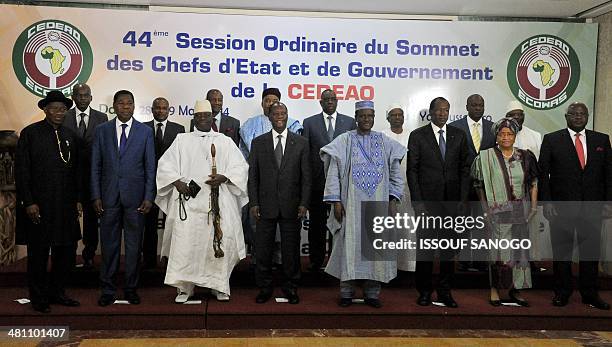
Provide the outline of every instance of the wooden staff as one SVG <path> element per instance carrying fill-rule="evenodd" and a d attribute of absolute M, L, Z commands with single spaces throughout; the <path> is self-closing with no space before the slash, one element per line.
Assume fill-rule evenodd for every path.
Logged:
<path fill-rule="evenodd" d="M 208 222 L 210 225 L 210 218 L 212 213 L 213 224 L 214 228 L 213 239 L 213 247 L 215 258 L 219 258 L 224 257 L 224 253 L 221 247 L 223 235 L 220 225 L 220 221 L 219 192 L 219 186 L 215 187 L 211 187 L 210 200 L 210 209 L 208 213 Z M 217 174 L 216 160 L 216 149 L 214 144 L 211 144 L 212 166 L 212 174 L 215 175 Z"/>

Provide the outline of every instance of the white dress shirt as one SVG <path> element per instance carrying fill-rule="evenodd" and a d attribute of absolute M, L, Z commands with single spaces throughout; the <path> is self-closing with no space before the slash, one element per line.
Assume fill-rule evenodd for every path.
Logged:
<path fill-rule="evenodd" d="M 581 136 L 580 135 L 580 140 L 582 144 L 584 156 L 585 163 L 586 165 L 587 159 L 587 143 L 586 132 L 584 128 L 582 131 L 578 132 Z M 576 139 L 576 134 L 578 133 L 569 128 L 567 128 L 568 130 L 573 143 L 575 148 Z"/>
<path fill-rule="evenodd" d="M 126 123 L 122 123 L 117 117 L 116 120 L 116 124 L 117 144 L 119 149 L 121 139 L 122 129 L 122 124 L 127 124 L 125 131 L 126 138 L 129 138 L 129 134 L 133 121 L 133 117 L 131 117 Z"/>
<path fill-rule="evenodd" d="M 75 106 L 76 124 L 76 127 L 78 130 L 81 118 L 80 115 L 83 113 L 85 114 L 84 118 L 84 122 L 87 128 L 89 124 L 90 112 L 91 112 L 91 108 L 89 105 L 87 108 L 84 112 L 80 110 Z"/>
<path fill-rule="evenodd" d="M 278 135 L 281 135 L 281 141 L 283 153 L 283 156 L 286 147 L 286 143 L 288 131 L 286 127 L 285 130 L 281 133 L 280 134 L 273 129 L 272 128 L 273 144 L 273 151 L 274 151 L 277 145 L 278 139 Z"/>
<path fill-rule="evenodd" d="M 332 113 L 334 114 L 329 115 L 324 112 L 321 114 L 323 114 L 326 131 L 329 131 L 329 121 L 328 117 L 332 117 L 331 121 L 335 132 L 336 126 L 337 112 Z"/>
<path fill-rule="evenodd" d="M 480 118 L 478 122 L 476 122 L 471 118 L 468 116 L 466 116 L 468 126 L 470 133 L 471 138 L 473 138 L 474 124 L 478 124 L 479 137 L 480 137 L 482 143 L 483 135 L 482 122 L 482 118 Z"/>
<path fill-rule="evenodd" d="M 439 130 L 443 130 L 443 137 L 446 144 L 447 135 L 447 131 L 446 122 L 441 128 L 437 126 L 432 122 L 430 123 L 437 143 L 439 144 L 439 136 L 440 138 Z"/>
<path fill-rule="evenodd" d="M 529 150 L 533 152 L 537 159 L 539 159 L 540 149 L 542 141 L 542 137 L 541 134 L 523 125 L 522 129 L 516 135 L 514 147 L 525 150 Z"/>
<path fill-rule="evenodd" d="M 153 118 L 154 128 L 154 136 L 156 136 L 158 125 L 160 123 L 162 123 L 161 129 L 162 135 L 162 139 L 165 134 L 166 127 L 167 125 L 168 119 L 166 118 L 167 119 L 161 122 L 160 122 L 154 119 Z"/>

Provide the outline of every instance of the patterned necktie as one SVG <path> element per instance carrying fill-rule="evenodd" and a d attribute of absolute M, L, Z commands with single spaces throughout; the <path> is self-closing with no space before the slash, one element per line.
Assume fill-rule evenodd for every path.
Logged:
<path fill-rule="evenodd" d="M 128 125 L 126 124 L 121 124 L 122 130 L 121 137 L 120 135 L 120 140 L 119 151 L 121 155 L 125 149 L 126 144 L 127 140 L 126 132 L 125 132 Z"/>
<path fill-rule="evenodd" d="M 86 124 L 84 120 L 84 119 L 86 115 L 85 113 L 80 113 L 80 119 L 78 127 L 78 133 L 79 137 L 83 138 L 85 134 L 86 130 Z"/>
<path fill-rule="evenodd" d="M 218 129 L 216 123 L 216 117 L 213 117 L 212 122 L 212 129 L 213 131 L 218 132 Z"/>
<path fill-rule="evenodd" d="M 440 152 L 443 160 L 445 159 L 446 145 L 446 143 L 444 137 L 444 130 L 440 130 L 438 131 L 439 135 L 439 142 Z"/>
<path fill-rule="evenodd" d="M 277 136 L 278 140 L 274 152 L 278 167 L 280 168 L 282 162 L 283 154 L 283 148 L 281 140 L 282 139 L 282 135 L 279 135 Z"/>
<path fill-rule="evenodd" d="M 480 123 L 473 123 L 472 127 L 472 131 L 471 135 L 474 146 L 477 153 L 479 152 L 481 143 L 481 138 L 479 130 Z"/>
<path fill-rule="evenodd" d="M 332 123 L 333 119 L 332 115 L 327 117 L 328 121 L 328 126 L 327 135 L 330 142 L 333 140 L 334 130 L 333 125 Z"/>
<path fill-rule="evenodd" d="M 579 160 L 582 169 L 586 168 L 585 167 L 585 156 L 582 142 L 580 139 L 581 134 L 576 132 L 575 137 L 575 144 L 576 150 Z"/>
<path fill-rule="evenodd" d="M 163 138 L 162 129 L 163 123 L 159 122 L 158 124 L 157 122 L 157 128 L 155 136 L 155 142 L 157 153 L 160 154 L 163 142 Z"/>

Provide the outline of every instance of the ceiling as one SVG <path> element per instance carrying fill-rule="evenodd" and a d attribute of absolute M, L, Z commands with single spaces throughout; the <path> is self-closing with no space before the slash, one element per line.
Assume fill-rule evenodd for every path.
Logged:
<path fill-rule="evenodd" d="M 592 18 L 612 11 L 612 1 L 600 0 L 452 0 L 381 0 L 377 1 L 367 0 L 261 0 L 174 0 L 133 0 L 123 1 L 101 0 L 65 0 L 65 2 L 123 5 L 137 5 L 229 9 L 264 10 L 347 13 L 387 14 L 400 15 L 425 15 L 470 16 L 518 17 L 559 18 L 575 17 Z M 54 2 L 58 1 L 44 0 L 37 3 Z"/>

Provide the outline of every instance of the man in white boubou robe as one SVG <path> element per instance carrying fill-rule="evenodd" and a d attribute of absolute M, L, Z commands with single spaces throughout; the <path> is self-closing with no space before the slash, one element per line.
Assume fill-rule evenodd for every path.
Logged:
<path fill-rule="evenodd" d="M 195 129 L 192 133 L 179 134 L 171 146 L 159 160 L 157 175 L 157 192 L 156 203 L 167 216 L 162 245 L 162 256 L 169 256 L 164 284 L 176 287 L 178 294 L 174 302 L 184 303 L 192 296 L 195 286 L 210 288 L 220 301 L 228 301 L 230 293 L 229 279 L 234 266 L 246 256 L 242 226 L 239 222 L 241 217 L 241 209 L 248 201 L 247 188 L 248 166 L 240 151 L 231 138 L 219 133 L 211 131 L 212 121 L 212 114 L 209 100 L 196 101 L 194 112 Z M 223 233 L 221 245 L 224 256 L 216 259 L 213 247 L 214 228 L 212 214 L 209 219 L 211 187 L 219 186 L 220 227 Z M 215 144 L 217 170 L 218 174 L 212 176 L 212 163 L 211 144 Z M 201 188 L 195 197 L 188 197 L 192 194 L 191 180 Z"/>

